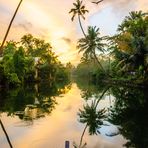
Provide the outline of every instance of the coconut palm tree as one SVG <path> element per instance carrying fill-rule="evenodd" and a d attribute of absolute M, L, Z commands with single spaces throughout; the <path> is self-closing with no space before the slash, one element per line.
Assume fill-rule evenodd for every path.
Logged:
<path fill-rule="evenodd" d="M 131 66 L 135 69 L 139 69 L 141 66 L 145 73 L 146 73 L 148 63 L 147 63 L 146 59 L 148 54 L 148 49 L 147 51 L 148 44 L 147 40 L 148 36 L 148 13 L 144 13 L 141 11 L 137 12 L 136 10 L 136 12 L 132 12 L 126 17 L 125 18 L 121 25 L 119 25 L 118 29 L 119 33 L 118 34 L 116 38 L 115 36 L 115 41 L 117 44 L 119 49 L 118 50 L 123 53 L 127 55 L 128 55 L 128 59 L 122 58 L 122 61 L 127 61 L 126 65 L 125 66 L 126 68 L 129 64 L 130 66 L 129 70 L 130 68 L 131 70 Z"/>
<path fill-rule="evenodd" d="M 84 144 L 80 146 L 75 142 L 73 142 L 73 147 L 76 148 L 86 148 L 87 144 L 88 143 L 84 143 Z"/>
<path fill-rule="evenodd" d="M 73 8 L 68 12 L 71 13 L 72 13 L 72 17 L 71 20 L 73 21 L 76 15 L 78 16 L 79 23 L 84 36 L 86 37 L 86 35 L 82 26 L 81 20 L 81 16 L 84 20 L 85 18 L 85 16 L 84 15 L 89 12 L 89 11 L 85 9 L 85 7 L 82 3 L 82 1 L 78 0 L 76 0 L 76 3 L 73 3 L 74 7 L 75 8 Z"/>
<path fill-rule="evenodd" d="M 8 27 L 5 35 L 1 45 L 0 48 L 0 56 L 2 54 L 2 50 L 8 35 L 13 22 L 16 15 L 21 4 L 23 0 L 20 0 L 20 1 L 17 7 L 11 20 Z"/>
<path fill-rule="evenodd" d="M 125 31 L 123 32 L 128 31 L 130 31 L 130 33 L 138 33 L 139 30 L 136 31 L 134 27 L 134 26 L 137 27 L 135 26 L 139 24 L 137 24 L 140 19 L 142 21 L 148 14 L 148 13 L 144 13 L 141 11 L 133 11 L 129 13 L 129 16 L 126 16 L 124 20 L 120 26 L 119 24 L 118 31 L 122 32 L 120 31 Z M 146 26 L 145 27 L 143 26 L 144 27 L 143 30 L 144 30 Z M 142 30 L 142 26 L 138 26 L 141 27 Z"/>
<path fill-rule="evenodd" d="M 92 101 L 91 105 L 87 104 L 84 107 L 83 105 L 83 110 L 81 109 L 79 109 L 79 113 L 78 114 L 80 118 L 80 122 L 86 124 L 83 131 L 81 136 L 80 141 L 79 147 L 83 146 L 82 145 L 83 138 L 87 128 L 89 127 L 89 131 L 90 135 L 96 134 L 100 133 L 98 129 L 103 125 L 103 119 L 107 118 L 106 117 L 105 112 L 107 111 L 104 109 L 97 110 L 97 107 L 100 101 L 101 100 L 108 89 L 108 88 L 104 90 L 101 94 L 99 98 L 97 98 L 93 101 Z"/>
<path fill-rule="evenodd" d="M 85 104 L 87 105 L 83 106 L 83 110 L 80 109 L 78 114 L 80 118 L 80 122 L 83 123 L 85 123 L 86 124 L 83 131 L 81 136 L 80 141 L 79 147 L 81 147 L 83 139 L 85 133 L 87 128 L 89 128 L 89 134 L 91 135 L 100 133 L 98 129 L 102 127 L 100 126 L 103 125 L 103 120 L 106 116 L 105 115 L 106 110 L 104 109 L 102 109 L 98 111 L 96 109 L 96 101 L 92 101 L 91 105 Z"/>
<path fill-rule="evenodd" d="M 105 44 L 103 43 L 102 42 L 104 38 L 105 37 L 99 37 L 100 33 L 99 32 L 99 28 L 96 28 L 96 25 L 95 27 L 89 26 L 88 29 L 88 33 L 85 38 L 83 38 L 79 39 L 77 48 L 80 49 L 79 52 L 84 52 L 84 57 L 89 58 L 90 58 L 94 59 L 97 63 L 100 68 L 101 66 L 101 69 L 105 72 L 104 68 L 103 67 L 99 61 L 96 54 L 96 50 L 98 50 L 100 52 L 104 52 L 104 50 Z"/>
<path fill-rule="evenodd" d="M 81 123 L 86 123 L 87 127 L 89 127 L 89 131 L 90 135 L 96 134 L 100 132 L 96 129 L 99 129 L 102 124 L 103 126 L 103 121 L 101 120 L 105 118 L 105 109 L 102 109 L 98 111 L 96 109 L 96 101 L 92 101 L 91 105 L 86 104 L 83 108 L 85 110 L 81 110 L 80 108 L 79 112 L 80 120 Z"/>

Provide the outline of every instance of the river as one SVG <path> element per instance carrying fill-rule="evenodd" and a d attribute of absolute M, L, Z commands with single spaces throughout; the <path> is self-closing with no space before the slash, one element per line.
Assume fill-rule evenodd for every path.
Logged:
<path fill-rule="evenodd" d="M 61 88 L 56 88 L 56 96 L 54 91 L 48 90 L 53 94 L 49 98 L 49 94 L 43 93 L 41 91 L 32 95 L 23 91 L 23 96 L 19 91 L 8 94 L 5 102 L 11 102 L 8 104 L 1 101 L 1 107 L 0 117 L 3 124 L 9 136 L 11 142 L 14 148 L 65 148 L 65 141 L 70 141 L 70 148 L 73 148 L 73 144 L 79 145 L 81 136 L 85 125 L 79 122 L 79 118 L 78 113 L 80 108 L 81 110 L 85 104 L 91 104 L 91 100 L 94 100 L 94 98 L 98 97 L 98 94 L 89 95 L 87 99 L 85 98 L 87 95 L 84 96 L 84 91 L 88 92 L 82 88 L 75 83 L 73 83 Z M 122 148 L 127 141 L 120 133 L 114 136 L 110 135 L 113 133 L 119 132 L 118 130 L 119 126 L 115 126 L 107 121 L 104 121 L 105 124 L 100 127 L 99 130 L 100 134 L 94 135 L 90 135 L 87 129 L 84 135 L 82 145 L 85 143 L 87 148 Z M 99 109 L 106 108 L 106 110 L 113 106 L 115 102 L 115 98 L 110 93 L 106 93 L 103 98 L 99 103 Z M 7 140 L 2 128 L 0 128 L 0 148 L 9 148 Z M 23 100 L 27 96 L 29 96 L 24 104 Z M 5 97 L 4 93 L 1 97 Z M 92 93 L 93 92 L 91 87 L 90 89 Z M 107 110 L 107 115 L 109 114 Z"/>

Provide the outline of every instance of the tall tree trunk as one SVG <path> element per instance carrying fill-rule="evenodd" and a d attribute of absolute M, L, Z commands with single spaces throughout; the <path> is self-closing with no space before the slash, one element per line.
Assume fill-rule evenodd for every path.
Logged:
<path fill-rule="evenodd" d="M 7 30 L 1 45 L 0 48 L 0 55 L 2 55 L 2 54 L 3 50 L 2 52 L 4 44 L 6 40 L 11 27 L 15 17 L 21 4 L 23 0 L 20 0 L 19 4 L 18 5 L 12 18 L 10 22 Z"/>
<path fill-rule="evenodd" d="M 86 35 L 82 26 L 81 19 L 80 20 L 80 15 L 78 15 L 79 24 L 83 34 L 85 37 L 86 39 Z"/>
<path fill-rule="evenodd" d="M 8 135 L 2 122 L 0 118 L 0 123 L 3 131 L 5 134 L 7 140 L 9 144 L 10 148 L 14 148 L 13 147 L 10 140 Z"/>

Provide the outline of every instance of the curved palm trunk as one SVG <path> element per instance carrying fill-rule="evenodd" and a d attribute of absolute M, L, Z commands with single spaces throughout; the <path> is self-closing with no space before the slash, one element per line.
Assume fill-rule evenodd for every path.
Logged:
<path fill-rule="evenodd" d="M 86 125 L 81 136 L 79 147 L 80 148 L 81 147 L 84 135 L 87 128 L 88 127 L 87 124 Z"/>
<path fill-rule="evenodd" d="M 94 57 L 98 64 L 104 72 L 106 75 L 106 72 L 103 67 L 101 63 L 99 61 L 94 51 L 93 53 Z"/>
<path fill-rule="evenodd" d="M 78 18 L 81 30 L 82 30 L 82 32 L 86 39 L 86 35 L 82 26 L 81 19 L 80 20 L 80 15 L 78 15 Z"/>
<path fill-rule="evenodd" d="M 0 118 L 0 123 L 3 131 L 5 134 L 7 140 L 9 144 L 10 148 L 14 148 L 13 147 L 10 140 L 8 135 L 1 120 Z"/>
<path fill-rule="evenodd" d="M 20 0 L 19 4 L 18 5 L 12 18 L 10 22 L 7 30 L 1 45 L 0 48 L 0 56 L 2 53 L 2 49 L 6 40 L 11 27 L 15 17 L 21 4 L 23 0 Z"/>
<path fill-rule="evenodd" d="M 106 92 L 109 88 L 107 87 L 108 88 L 104 90 L 102 94 L 99 98 L 96 103 L 95 108 L 96 109 L 100 101 Z"/>

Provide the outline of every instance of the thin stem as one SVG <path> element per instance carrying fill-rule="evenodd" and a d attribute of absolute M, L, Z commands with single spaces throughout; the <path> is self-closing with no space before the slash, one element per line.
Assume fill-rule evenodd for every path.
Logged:
<path fill-rule="evenodd" d="M 17 8 L 14 13 L 14 14 L 10 22 L 7 30 L 1 45 L 0 48 L 0 56 L 2 53 L 2 49 L 6 40 L 11 27 L 14 19 L 21 4 L 23 0 L 20 0 L 19 4 L 18 4 Z"/>
<path fill-rule="evenodd" d="M 10 148 L 14 148 L 13 147 L 11 143 L 10 139 L 8 135 L 2 122 L 0 118 L 0 123 L 3 131 L 5 134 L 7 140 L 9 144 Z"/>
<path fill-rule="evenodd" d="M 111 93 L 109 88 L 109 104 L 111 108 Z"/>
<path fill-rule="evenodd" d="M 87 124 L 86 125 L 81 136 L 79 147 L 80 148 L 81 147 L 84 135 L 87 128 L 88 127 Z"/>
<path fill-rule="evenodd" d="M 86 35 L 82 26 L 81 19 L 80 20 L 80 15 L 78 15 L 79 24 L 83 34 L 85 37 L 86 39 Z"/>
<path fill-rule="evenodd" d="M 110 54 L 109 56 L 109 75 L 110 73 L 111 68 L 110 65 Z"/>
<path fill-rule="evenodd" d="M 107 86 L 107 89 L 105 89 L 99 98 L 96 103 L 95 108 L 97 108 L 99 102 L 102 98 L 106 92 L 109 88 Z"/>

